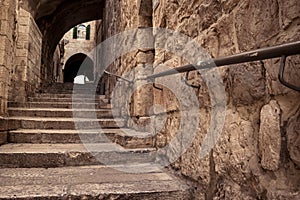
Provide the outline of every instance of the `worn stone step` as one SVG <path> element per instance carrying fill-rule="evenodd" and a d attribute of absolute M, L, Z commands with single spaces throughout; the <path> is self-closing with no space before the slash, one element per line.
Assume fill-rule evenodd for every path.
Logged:
<path fill-rule="evenodd" d="M 10 131 L 8 135 L 8 139 L 9 143 L 26 143 L 41 144 L 46 143 L 50 144 L 50 143 L 54 144 L 61 143 L 82 143 L 87 141 L 90 143 L 111 143 L 111 140 L 102 132 L 98 130 L 80 130 L 82 131 L 74 130 L 61 130 L 29 129 L 18 129 L 20 130 Z M 109 132 L 110 129 L 105 129 Z"/>
<path fill-rule="evenodd" d="M 111 118 L 113 117 L 112 112 L 110 109 L 99 109 L 95 110 L 91 109 L 75 109 L 55 108 L 22 108 L 16 107 L 18 108 L 8 108 L 9 117 L 10 116 L 14 116 L 35 117 L 68 117 L 73 118 L 71 117 L 82 118 L 91 118 L 95 117 L 100 118 Z"/>
<path fill-rule="evenodd" d="M 96 89 L 94 88 L 90 88 L 86 87 L 88 88 L 79 88 L 79 89 L 77 88 L 76 90 L 72 89 L 60 89 L 56 88 L 54 89 L 50 89 L 44 90 L 44 93 L 50 93 L 57 94 L 55 93 L 66 94 L 82 94 L 95 95 L 99 95 L 97 94 L 96 93 Z"/>
<path fill-rule="evenodd" d="M 9 124 L 10 122 L 12 127 L 18 127 L 22 129 L 74 129 L 78 128 L 83 129 L 92 129 L 99 128 L 99 126 L 103 128 L 116 128 L 125 127 L 127 122 L 123 119 L 96 119 L 74 118 L 52 118 L 48 117 L 44 118 L 40 117 L 10 117 L 9 120 Z"/>
<path fill-rule="evenodd" d="M 113 199 L 148 200 L 193 200 L 193 188 L 180 179 L 151 165 L 130 165 L 126 168 L 139 171 L 148 168 L 150 172 L 136 173 L 128 173 L 115 169 L 117 166 L 96 166 L 74 167 L 52 168 L 45 169 L 41 168 L 28 169 L 20 168 L 12 169 L 10 168 L 0 169 L 0 199 L 21 199 L 25 200 L 40 199 L 52 199 L 56 200 L 61 199 L 94 199 L 109 200 Z"/>
<path fill-rule="evenodd" d="M 28 100 L 30 102 L 70 102 L 87 103 L 94 103 L 107 104 L 108 102 L 108 100 L 106 99 L 102 99 L 84 98 L 66 98 L 62 98 L 44 97 L 29 97 Z"/>
<path fill-rule="evenodd" d="M 8 139 L 10 143 L 34 143 L 38 144 L 45 143 L 53 143 L 51 144 L 60 143 L 105 143 L 109 143 L 113 142 L 118 144 L 126 148 L 149 148 L 154 147 L 155 140 L 153 135 L 149 133 L 143 133 L 139 132 L 129 129 L 125 129 L 112 129 L 90 130 L 80 130 L 82 131 L 74 130 L 49 130 L 27 129 L 22 129 L 9 132 L 9 136 Z"/>
<path fill-rule="evenodd" d="M 155 155 L 154 149 L 125 149 L 116 144 L 110 143 L 100 143 L 98 144 L 8 144 L 0 146 L 0 168 L 23 168 L 46 167 L 80 166 L 89 165 L 99 165 L 106 164 L 104 165 L 117 164 L 130 164 L 137 163 L 142 164 L 147 163 L 151 163 L 155 161 Z"/>
<path fill-rule="evenodd" d="M 104 95 L 94 95 L 78 94 L 69 94 L 53 93 L 36 93 L 34 96 L 34 97 L 39 98 L 83 98 L 100 99 L 104 99 L 107 97 Z"/>
<path fill-rule="evenodd" d="M 125 148 L 150 148 L 155 147 L 155 134 L 154 134 L 147 132 L 141 132 L 130 129 L 126 129 L 122 128 L 120 129 L 104 129 L 104 131 L 107 136 L 111 141 L 120 145 Z"/>
<path fill-rule="evenodd" d="M 53 83 L 53 84 L 49 86 L 46 88 L 44 88 L 44 91 L 51 90 L 65 90 L 80 89 L 84 89 L 91 88 L 89 89 L 95 88 L 97 87 L 95 83 L 78 84 L 68 83 Z"/>
<path fill-rule="evenodd" d="M 69 108 L 69 109 L 73 108 L 80 109 L 94 109 L 111 108 L 111 105 L 109 104 L 88 103 L 81 103 L 63 102 L 27 102 L 23 103 L 9 102 L 8 107 L 18 107 L 37 108 Z"/>

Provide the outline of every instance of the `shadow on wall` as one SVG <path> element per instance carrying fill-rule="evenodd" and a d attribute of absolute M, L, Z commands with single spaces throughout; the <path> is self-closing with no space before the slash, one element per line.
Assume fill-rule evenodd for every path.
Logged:
<path fill-rule="evenodd" d="M 74 78 L 79 75 L 86 75 L 89 81 L 93 81 L 94 79 L 94 63 L 91 58 L 84 54 L 80 53 L 78 54 L 76 54 L 70 57 L 67 61 L 64 68 L 64 82 L 66 83 L 70 82 L 72 83 L 74 82 Z"/>

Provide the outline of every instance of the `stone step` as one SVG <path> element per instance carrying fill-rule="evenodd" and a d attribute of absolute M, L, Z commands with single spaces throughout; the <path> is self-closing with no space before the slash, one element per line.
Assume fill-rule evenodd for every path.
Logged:
<path fill-rule="evenodd" d="M 97 88 L 95 85 L 91 84 L 87 85 L 88 84 L 84 85 L 72 85 L 68 86 L 64 85 L 58 86 L 58 85 L 46 88 L 42 91 L 45 93 L 61 93 L 68 92 L 73 93 L 74 91 L 77 92 L 87 92 L 85 91 L 92 92 L 96 92 Z"/>
<path fill-rule="evenodd" d="M 118 144 L 125 148 L 150 148 L 154 147 L 155 138 L 152 134 L 148 133 L 143 133 L 139 132 L 129 129 L 125 129 L 112 129 L 90 130 L 80 130 L 82 131 L 74 130 L 49 130 L 27 129 L 22 129 L 9 132 L 8 141 L 11 143 L 35 143 L 33 144 L 51 143 L 53 144 L 60 143 L 109 143 L 113 142 Z"/>
<path fill-rule="evenodd" d="M 96 93 L 96 89 L 94 88 L 90 88 L 86 87 L 88 88 L 66 89 L 56 89 L 58 88 L 52 89 L 47 89 L 42 92 L 46 93 L 50 93 L 57 94 L 55 93 L 66 94 L 80 94 L 95 95 Z"/>
<path fill-rule="evenodd" d="M 13 169 L 8 168 L 0 169 L 0 199 L 21 199 L 25 200 L 40 199 L 67 199 L 71 200 L 76 199 L 89 199 L 94 200 L 98 199 L 105 200 L 117 199 L 144 200 L 193 200 L 193 188 L 183 181 L 176 177 L 167 173 L 152 165 L 130 165 L 127 168 L 133 171 L 148 168 L 150 172 L 136 173 L 128 173 L 115 169 L 117 166 L 96 166 L 74 167 L 53 168 L 43 169 L 45 168 L 23 169 L 19 168 Z"/>
<path fill-rule="evenodd" d="M 36 93 L 34 96 L 34 97 L 39 98 L 83 98 L 100 99 L 104 99 L 107 97 L 104 95 L 94 95 L 78 94 L 69 94 L 53 93 Z"/>
<path fill-rule="evenodd" d="M 153 163 L 155 160 L 155 153 L 154 149 L 125 149 L 116 144 L 110 143 L 100 143 L 98 144 L 8 144 L 0 146 L 0 168 L 28 168 L 43 167 L 47 168 L 52 167 L 77 166 L 92 165 L 102 165 L 129 164 L 140 163 L 138 164 Z"/>
<path fill-rule="evenodd" d="M 81 84 L 65 83 L 54 83 L 43 90 L 69 90 L 74 88 L 78 89 L 89 88 L 95 88 L 97 87 L 96 84 L 91 82 L 92 83 Z"/>
<path fill-rule="evenodd" d="M 16 107 L 18 108 L 8 108 L 8 112 L 11 117 L 17 116 L 32 117 L 68 117 L 72 118 L 73 116 L 77 118 L 91 118 L 95 117 L 100 118 L 111 118 L 113 117 L 112 112 L 110 109 L 99 109 L 95 110 L 91 109 L 75 109 L 55 108 L 20 108 Z"/>
<path fill-rule="evenodd" d="M 23 103 L 9 102 L 8 107 L 18 107 L 37 108 L 69 108 L 69 109 L 73 108 L 80 109 L 94 109 L 111 108 L 111 105 L 109 104 L 88 103 L 74 103 L 74 104 L 70 102 L 27 102 Z"/>
<path fill-rule="evenodd" d="M 67 98 L 63 98 L 43 97 L 29 97 L 28 100 L 30 102 L 70 102 L 87 103 L 94 103 L 107 104 L 108 102 L 108 100 L 106 99 L 102 99 L 84 98 Z"/>
<path fill-rule="evenodd" d="M 116 128 L 125 127 L 127 122 L 123 119 L 100 119 L 66 118 L 52 118 L 48 117 L 44 118 L 40 117 L 9 117 L 9 122 L 12 128 L 13 127 L 18 127 L 21 129 L 74 129 L 78 128 L 83 129 L 94 129 L 102 127 L 103 128 Z M 76 126 L 75 124 L 76 121 Z"/>

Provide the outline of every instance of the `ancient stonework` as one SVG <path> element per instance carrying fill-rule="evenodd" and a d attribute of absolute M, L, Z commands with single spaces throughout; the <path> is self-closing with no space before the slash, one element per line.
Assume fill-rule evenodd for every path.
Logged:
<path fill-rule="evenodd" d="M 33 1 L 1 0 L 0 5 L 0 138 L 1 152 L 0 167 L 46 167 L 55 171 L 52 166 L 71 165 L 76 168 L 84 164 L 98 164 L 93 157 L 86 152 L 73 152 L 74 143 L 81 142 L 74 131 L 71 97 L 73 85 L 57 84 L 62 81 L 63 73 L 59 43 L 67 33 L 67 39 L 73 37 L 71 32 L 66 32 L 79 24 L 96 20 L 91 36 L 94 40 L 90 42 L 98 45 L 125 31 L 132 31 L 133 37 L 126 35 L 111 48 L 97 50 L 97 55 L 92 55 L 95 66 L 95 76 L 104 74 L 104 70 L 130 80 L 125 81 L 113 75 L 102 77 L 100 83 L 91 83 L 92 87 L 101 86 L 106 98 L 83 104 L 89 110 L 95 102 L 96 108 L 110 110 L 106 115 L 100 115 L 103 110 L 97 111 L 103 121 L 94 123 L 89 119 L 88 124 L 102 123 L 106 127 L 113 142 L 145 152 L 169 147 L 165 157 L 158 157 L 165 162 L 171 162 L 169 168 L 183 179 L 193 182 L 189 188 L 184 184 L 177 186 L 168 175 L 161 173 L 157 176 L 170 182 L 172 187 L 176 188 L 175 194 L 169 191 L 163 194 L 143 194 L 149 199 L 197 199 L 201 200 L 236 199 L 300 199 L 300 93 L 288 88 L 281 84 L 278 78 L 281 58 L 269 59 L 220 67 L 212 70 L 196 71 L 167 76 L 151 80 L 143 78 L 152 74 L 184 65 L 199 63 L 203 58 L 189 48 L 186 37 L 197 43 L 212 58 L 218 58 L 256 49 L 292 42 L 300 41 L 300 0 L 169 0 L 121 0 L 117 1 L 83 0 L 71 1 L 55 0 Z M 285 68 L 284 79 L 288 82 L 299 87 L 300 69 L 300 56 L 296 55 L 287 57 Z M 135 191 L 135 187 L 155 188 L 152 192 L 160 191 L 160 182 L 149 182 L 146 176 L 141 185 L 137 182 L 130 191 Z M 145 44 L 150 43 L 155 47 L 134 49 L 121 55 L 117 54 L 130 44 Z M 150 27 L 167 29 L 169 34 L 160 35 L 153 31 L 143 35 L 143 30 Z M 109 132 L 118 125 L 139 135 L 128 135 L 118 132 Z M 105 193 L 97 196 L 106 199 L 132 197 Z M 69 57 L 78 52 L 79 42 L 65 55 L 65 62 Z M 49 85 L 52 85 L 52 94 L 36 94 Z M 221 128 L 217 135 L 206 138 L 210 130 L 216 130 L 219 124 Z M 46 143 L 47 148 L 35 148 L 39 141 Z M 16 174 L 27 174 L 27 169 L 22 173 L 16 168 L 9 173 Z M 98 192 L 102 186 L 85 187 Z M 84 52 L 90 51 L 93 44 L 87 44 Z M 2 145 L 8 142 L 17 142 L 19 139 L 20 144 Z M 140 194 L 132 192 L 135 199 L 141 198 Z M 216 108 L 223 116 L 213 115 Z M 32 149 L 37 149 L 34 159 L 31 154 Z M 178 33 L 186 35 L 185 39 L 178 37 Z M 20 114 L 29 115 L 22 119 L 18 118 Z M 47 131 L 32 131 L 36 127 Z M 206 141 L 214 144 L 210 150 Z M 111 63 L 107 63 L 108 58 L 115 58 Z M 27 141 L 29 149 L 22 148 Z M 79 198 L 88 198 L 90 194 L 86 194 Z M 113 188 L 123 188 L 121 183 Z M 55 153 L 48 155 L 48 148 Z M 136 151 L 127 151 L 132 156 Z M 170 83 L 168 87 L 159 83 Z M 184 57 L 190 56 L 194 59 L 189 60 Z M 83 87 L 81 91 L 86 92 L 87 88 Z M 60 186 L 57 193 L 63 192 Z M 6 186 L 1 187 L 7 193 Z M 180 56 L 175 54 L 184 51 Z M 221 113 L 220 106 L 225 108 Z M 223 99 L 217 103 L 215 99 Z M 15 108 L 24 109 L 20 112 Z M 145 139 L 140 136 L 150 136 Z M 54 144 L 61 142 L 62 146 Z M 112 179 L 116 185 L 117 179 Z M 221 89 L 216 86 L 222 84 Z M 144 145 L 145 149 L 138 149 Z M 16 130 L 22 128 L 27 130 Z"/>
<path fill-rule="evenodd" d="M 299 169 L 294 167 L 292 163 L 298 163 L 296 121 L 299 111 L 299 94 L 281 85 L 278 80 L 279 59 L 268 60 L 220 68 L 226 88 L 227 96 L 227 109 L 224 127 L 217 144 L 213 150 L 213 156 L 198 161 L 198 152 L 197 147 L 202 143 L 203 134 L 206 134 L 208 118 L 201 123 L 199 132 L 195 139 L 195 145 L 184 155 L 176 166 L 182 173 L 195 180 L 207 191 L 208 198 L 223 199 L 254 199 L 258 198 L 277 199 L 295 199 L 300 195 L 295 181 L 300 178 L 289 179 L 290 174 L 299 174 Z M 195 39 L 210 52 L 213 57 L 220 57 L 257 48 L 299 40 L 299 14 L 295 14 L 295 9 L 300 9 L 299 2 L 291 1 L 287 4 L 282 1 L 234 1 L 197 0 L 188 2 L 182 1 L 171 1 L 159 1 L 153 15 L 153 22 L 154 26 L 166 28 L 181 32 Z M 299 68 L 298 55 L 288 59 L 285 75 L 286 80 L 299 86 Z M 156 50 L 155 65 L 164 64 L 175 67 L 182 65 L 176 57 Z M 198 82 L 202 86 L 198 94 L 202 106 L 210 113 L 209 95 L 203 82 L 199 76 L 192 76 L 190 82 Z M 289 184 L 285 185 L 280 181 L 269 182 L 271 175 L 262 171 L 266 169 L 275 171 L 277 179 L 286 180 Z M 155 103 L 170 106 L 168 98 L 155 98 Z M 153 90 L 157 97 L 165 96 L 168 92 Z M 283 165 L 290 166 L 287 173 Z M 200 116 L 206 116 L 202 111 Z M 164 141 L 161 135 L 159 141 Z M 286 159 L 290 154 L 290 159 Z M 208 191 L 212 191 L 211 195 Z"/>
<path fill-rule="evenodd" d="M 27 96 L 33 95 L 36 90 L 39 89 L 42 77 L 41 76 L 41 71 L 40 67 L 41 63 L 41 55 L 42 35 L 40 31 L 30 13 L 22 9 L 20 9 L 18 13 L 18 19 L 17 17 L 18 24 L 16 56 L 15 65 L 13 71 L 13 76 L 12 87 L 10 93 L 10 100 L 18 102 L 24 102 Z"/>
<path fill-rule="evenodd" d="M 300 142 L 299 144 L 300 136 L 300 123 L 299 112 L 298 115 L 293 116 L 290 120 L 286 131 L 287 137 L 287 144 L 290 158 L 299 168 L 300 164 Z"/>
<path fill-rule="evenodd" d="M 281 141 L 280 113 L 281 111 L 279 105 L 275 102 L 277 101 L 271 101 L 271 102 L 263 107 L 261 111 L 260 123 L 259 138 L 259 147 L 261 155 L 261 164 L 264 169 L 275 171 L 279 168 L 280 161 Z"/>

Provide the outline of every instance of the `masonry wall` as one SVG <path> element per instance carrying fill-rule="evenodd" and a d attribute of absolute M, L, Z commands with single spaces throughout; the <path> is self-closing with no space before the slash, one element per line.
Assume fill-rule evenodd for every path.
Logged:
<path fill-rule="evenodd" d="M 65 64 L 66 63 L 70 57 L 78 53 L 82 53 L 90 56 L 93 61 L 95 60 L 95 56 L 93 51 L 96 46 L 95 30 L 96 26 L 96 21 L 90 21 L 92 22 L 82 23 L 86 26 L 89 25 L 91 26 L 90 33 L 90 40 L 82 39 L 73 39 L 73 29 L 69 30 L 64 36 L 63 39 L 67 40 L 68 42 L 65 46 L 65 52 L 63 60 Z"/>
<path fill-rule="evenodd" d="M 299 146 L 300 94 L 281 85 L 278 80 L 279 64 L 279 59 L 269 60 L 223 67 L 219 70 L 225 86 L 227 99 L 225 124 L 217 143 L 211 152 L 200 160 L 200 147 L 211 123 L 211 103 L 208 89 L 202 76 L 196 73 L 190 74 L 190 81 L 201 85 L 200 89 L 193 89 L 200 103 L 199 110 L 201 121 L 193 144 L 179 160 L 173 164 L 173 168 L 198 183 L 197 199 L 300 199 L 299 186 Z M 283 1 L 269 0 L 265 1 L 255 0 L 245 0 L 241 1 L 233 0 L 226 1 L 208 0 L 179 1 L 159 0 L 154 12 L 153 21 L 155 27 L 167 28 L 185 34 L 194 39 L 214 57 L 219 57 L 254 49 L 295 41 L 299 41 L 300 37 L 300 4 L 298 0 Z M 172 128 L 180 123 L 180 113 L 173 94 L 166 90 L 160 91 L 155 89 L 155 102 L 165 107 L 170 114 L 165 127 L 161 132 L 158 139 L 159 145 L 163 146 L 166 141 L 173 136 L 174 132 Z M 300 72 L 300 56 L 292 56 L 287 62 L 285 77 L 288 82 L 300 86 L 299 80 Z M 155 60 L 155 66 L 163 64 L 175 67 L 186 63 L 186 61 L 164 51 L 156 51 Z"/>
<path fill-rule="evenodd" d="M 10 101 L 20 102 L 24 102 L 28 96 L 33 95 L 37 89 L 39 89 L 41 81 L 41 68 L 40 70 L 41 62 L 41 54 L 42 36 L 35 22 L 30 13 L 20 8 L 18 14 L 17 20 L 18 24 L 16 51 L 15 64 L 13 71 L 12 78 L 12 86 L 10 92 Z"/>
<path fill-rule="evenodd" d="M 214 72 L 220 74 L 220 80 L 224 85 L 226 97 L 224 104 L 226 105 L 224 125 L 213 149 L 200 158 L 200 149 L 211 123 L 222 123 L 221 119 L 212 120 L 212 109 L 218 106 L 213 104 L 210 89 L 204 75 L 196 72 L 190 73 L 188 78 L 190 83 L 202 86 L 198 89 L 191 88 L 196 96 L 199 104 L 199 108 L 190 113 L 196 113 L 200 119 L 194 140 L 187 150 L 172 166 L 178 173 L 194 181 L 198 189 L 195 195 L 199 199 L 299 199 L 299 173 L 299 146 L 300 94 L 281 85 L 278 80 L 280 59 L 261 61 L 223 67 Z M 300 25 L 300 3 L 296 0 L 285 1 L 281 0 L 269 0 L 265 1 L 255 0 L 230 0 L 226 1 L 210 0 L 175 1 L 163 0 L 153 1 L 154 10 L 151 24 L 155 27 L 165 28 L 182 33 L 193 39 L 208 52 L 211 56 L 215 58 L 264 47 L 271 46 L 293 41 L 299 41 Z M 136 116 L 135 106 L 144 114 L 150 110 L 141 107 L 147 107 L 147 97 L 144 91 L 148 92 L 149 103 L 153 97 L 154 103 L 162 107 L 156 115 L 146 116 L 144 124 L 149 124 L 149 119 L 154 119 L 155 128 L 160 127 L 159 123 L 164 122 L 164 126 L 156 130 L 156 147 L 161 148 L 174 138 L 180 123 L 185 116 L 181 115 L 182 108 L 187 111 L 192 102 L 181 107 L 177 97 L 170 89 L 157 85 L 152 94 L 145 88 L 136 92 L 144 95 L 138 95 L 131 99 L 129 109 L 133 120 Z M 140 18 L 139 7 L 139 0 L 129 3 L 124 0 L 119 3 L 108 1 L 106 6 L 110 10 L 105 12 L 103 29 L 103 33 L 106 38 L 131 28 L 144 27 L 148 19 Z M 160 71 L 162 66 L 177 67 L 188 63 L 186 59 L 161 49 L 155 49 L 154 72 Z M 139 67 L 138 51 L 122 57 L 110 66 L 109 71 L 120 75 Z M 288 57 L 285 75 L 287 81 L 299 86 L 300 56 Z M 120 100 L 129 98 L 133 91 L 128 85 L 127 93 L 120 91 L 115 91 Z M 183 140 L 174 145 L 185 147 L 183 143 L 189 135 L 183 132 L 180 136 Z M 109 81 L 108 91 L 111 92 L 116 84 L 116 79 Z M 156 45 L 162 47 L 157 42 L 165 42 L 169 38 L 156 38 Z M 171 77 L 165 77 L 165 81 L 172 83 L 175 79 Z M 186 91 L 175 84 L 174 91 Z M 128 126 L 139 129 L 130 119 Z M 144 102 L 135 101 L 136 97 L 144 97 Z M 136 79 L 139 75 L 133 74 L 131 78 Z M 178 79 L 184 78 L 186 74 L 182 74 Z M 177 43 L 186 44 L 178 39 Z M 139 115 L 138 123 L 142 123 Z M 174 152 L 170 151 L 171 158 Z"/>
<path fill-rule="evenodd" d="M 144 28 L 152 27 L 152 1 L 147 0 L 143 1 L 139 0 L 133 1 L 123 0 L 118 2 L 114 1 L 106 1 L 103 18 L 101 26 L 98 30 L 101 31 L 101 42 L 103 41 L 113 51 L 108 51 L 104 49 L 97 54 L 102 56 L 98 59 L 100 68 L 105 69 L 110 72 L 117 75 L 121 75 L 126 78 L 135 82 L 133 85 L 125 81 L 117 81 L 117 78 L 112 76 L 104 76 L 106 94 L 110 97 L 113 102 L 116 111 L 121 112 L 123 118 L 129 114 L 132 115 L 128 122 L 128 126 L 135 126 L 135 118 L 147 118 L 143 121 L 149 121 L 149 115 L 144 112 L 147 105 L 152 103 L 152 86 L 147 86 L 147 90 L 137 91 L 138 86 L 145 83 L 142 81 L 138 80 L 141 75 L 150 75 L 152 72 L 152 65 L 154 57 L 153 49 L 141 48 L 137 48 L 138 44 L 144 44 L 149 39 L 149 35 L 142 35 L 141 32 Z M 104 61 L 112 58 L 114 60 L 112 63 Z M 150 66 L 146 67 L 146 63 L 150 64 Z M 98 39 L 97 44 L 101 43 Z M 145 4 L 141 3 L 143 2 L 148 2 Z"/>
<path fill-rule="evenodd" d="M 138 28 L 138 21 L 137 2 L 135 1 L 123 0 L 118 2 L 116 1 L 106 1 L 105 6 L 101 27 L 97 30 L 102 32 L 99 35 L 103 36 L 97 40 L 97 44 L 100 44 L 101 42 L 109 40 L 117 34 L 121 34 L 126 31 Z M 103 70 L 106 70 L 114 74 L 127 76 L 128 79 L 134 79 L 134 76 L 129 72 L 136 66 L 136 62 L 135 58 L 137 53 L 137 50 L 130 52 L 128 52 L 121 56 L 116 55 L 116 51 L 121 52 L 122 50 L 122 44 L 126 44 L 126 40 L 127 36 L 121 35 L 122 40 L 118 42 L 113 41 L 106 43 L 112 51 L 108 51 L 105 49 L 98 49 L 98 62 L 99 74 L 103 74 Z M 128 99 L 132 89 L 129 85 L 123 82 L 119 84 L 125 84 L 121 87 L 116 88 L 117 78 L 110 76 L 106 76 L 105 73 L 103 77 L 105 82 L 105 91 L 106 95 L 110 98 L 113 91 L 116 96 L 114 96 L 114 99 L 118 99 L 119 102 L 115 102 L 115 106 L 119 108 L 124 115 L 128 113 L 125 107 L 121 107 L 123 101 Z M 112 63 L 106 62 L 111 58 L 115 58 Z M 121 89 L 124 85 L 126 93 L 122 92 Z"/>
<path fill-rule="evenodd" d="M 0 145 L 7 141 L 7 124 L 4 118 L 7 116 L 7 111 L 8 93 L 10 85 L 10 79 L 11 71 L 13 68 L 13 62 L 15 51 L 14 44 L 15 46 L 15 36 L 16 38 L 15 31 L 16 27 L 15 23 L 16 15 L 16 9 L 17 5 L 15 0 L 5 0 L 0 2 Z"/>

